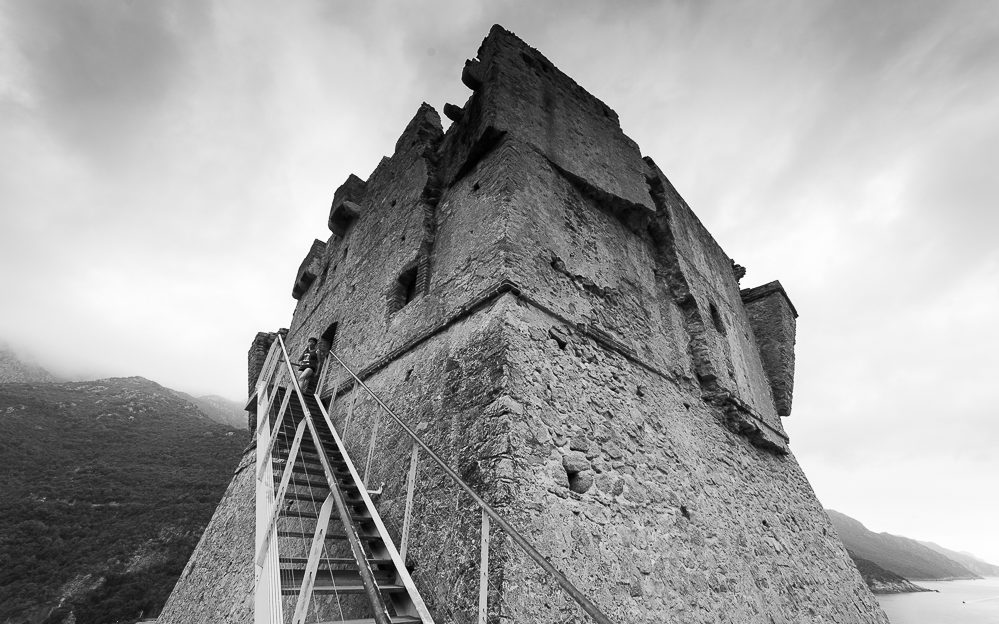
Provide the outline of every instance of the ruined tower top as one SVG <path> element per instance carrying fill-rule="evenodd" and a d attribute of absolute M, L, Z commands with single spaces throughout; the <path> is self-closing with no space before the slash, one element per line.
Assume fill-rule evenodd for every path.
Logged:
<path fill-rule="evenodd" d="M 458 128 L 448 132 L 449 143 L 444 151 L 461 146 L 474 157 L 505 135 L 534 147 L 565 176 L 578 180 L 607 196 L 620 209 L 651 213 L 656 211 L 644 181 L 648 171 L 637 145 L 621 131 L 617 114 L 603 102 L 589 93 L 557 68 L 543 55 L 510 32 L 496 24 L 480 47 L 476 59 L 466 61 L 461 80 L 474 92 L 466 103 L 454 116 Z M 467 163 L 453 165 L 450 176 L 458 176 L 467 170 Z"/>
<path fill-rule="evenodd" d="M 474 292 L 513 287 L 579 329 L 588 331 L 649 366 L 698 385 L 706 397 L 724 409 L 730 425 L 765 447 L 784 450 L 787 440 L 777 416 L 789 414 L 793 379 L 794 307 L 766 305 L 754 295 L 740 296 L 738 280 L 744 271 L 727 256 L 655 163 L 621 130 L 617 114 L 512 33 L 494 25 L 473 59 L 466 61 L 460 79 L 473 92 L 461 107 L 448 103 L 443 110 L 453 123 L 445 134 L 436 110 L 423 103 L 396 143 L 393 155 L 383 159 L 366 181 L 352 175 L 335 191 L 327 223 L 333 235 L 325 247 L 317 240 L 295 277 L 294 294 L 300 301 L 291 334 L 301 322 L 317 335 L 329 330 L 319 319 L 345 316 L 337 331 L 352 330 L 342 343 L 399 348 L 419 334 L 418 328 L 446 321 L 448 310 L 467 305 Z M 366 319 L 329 308 L 334 302 L 365 298 Z M 362 294 L 343 280 L 361 278 L 385 285 Z"/>

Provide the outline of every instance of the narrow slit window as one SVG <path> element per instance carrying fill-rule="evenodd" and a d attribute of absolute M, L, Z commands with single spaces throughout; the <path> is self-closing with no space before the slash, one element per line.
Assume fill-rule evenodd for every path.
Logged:
<path fill-rule="evenodd" d="M 414 266 L 403 272 L 397 279 L 393 285 L 393 291 L 390 297 L 390 313 L 395 313 L 404 307 L 416 298 L 417 292 L 417 267 Z"/>
<path fill-rule="evenodd" d="M 338 324 L 337 322 L 333 322 L 329 326 L 322 334 L 320 340 L 320 345 L 322 353 L 329 353 L 335 346 Z"/>
<path fill-rule="evenodd" d="M 718 310 L 714 303 L 709 303 L 709 309 L 712 322 L 716 330 L 721 334 L 725 335 L 726 331 L 725 326 Z"/>

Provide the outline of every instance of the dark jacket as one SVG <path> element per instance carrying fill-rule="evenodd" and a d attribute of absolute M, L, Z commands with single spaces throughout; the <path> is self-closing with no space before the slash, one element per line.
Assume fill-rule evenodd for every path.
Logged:
<path fill-rule="evenodd" d="M 304 370 L 308 368 L 318 371 L 319 365 L 319 357 L 317 348 L 313 348 L 311 349 L 307 347 L 299 359 L 299 365 L 300 370 Z"/>

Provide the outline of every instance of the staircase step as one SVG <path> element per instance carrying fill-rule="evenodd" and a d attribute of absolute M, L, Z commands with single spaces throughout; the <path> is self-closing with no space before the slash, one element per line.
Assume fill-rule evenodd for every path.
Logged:
<path fill-rule="evenodd" d="M 312 492 L 302 492 L 289 490 L 285 496 L 285 500 L 293 500 L 298 502 L 315 503 L 321 505 L 327 494 L 317 496 Z M 346 504 L 351 507 L 364 508 L 365 506 L 364 501 L 357 497 L 345 497 Z M 324 492 L 329 490 L 325 486 L 321 488 Z"/>
<path fill-rule="evenodd" d="M 291 441 L 294 437 L 300 422 L 292 421 L 285 421 L 280 429 L 278 433 L 278 440 L 282 441 L 286 440 Z M 335 444 L 335 438 L 323 427 L 318 431 L 321 442 L 325 443 Z M 303 443 L 313 439 L 307 427 L 303 435 Z"/>
<path fill-rule="evenodd" d="M 418 617 L 402 615 L 404 616 L 390 616 L 390 620 L 391 624 L 421 624 L 422 620 Z M 375 624 L 375 620 L 371 618 L 361 619 L 326 621 L 318 622 L 315 624 Z"/>
<path fill-rule="evenodd" d="M 279 517 L 295 519 L 311 519 L 318 520 L 318 513 L 313 510 L 289 509 L 283 509 Z M 361 524 L 372 522 L 372 518 L 366 515 L 362 515 L 355 513 L 351 513 L 350 516 L 354 522 Z"/>
<path fill-rule="evenodd" d="M 356 561 L 352 558 L 325 558 L 320 560 L 320 567 L 327 567 L 331 565 L 351 565 L 356 567 Z M 307 565 L 308 561 L 306 558 L 296 557 L 281 557 L 279 561 L 281 565 L 303 567 Z M 382 558 L 369 558 L 368 562 L 372 567 L 385 566 L 394 566 L 392 559 Z"/>
<path fill-rule="evenodd" d="M 336 452 L 329 452 L 327 458 L 331 465 L 331 466 L 339 468 L 346 468 L 347 464 L 345 460 L 341 458 L 340 454 Z M 305 460 L 316 464 L 319 460 L 319 454 L 312 449 L 300 449 L 298 455 Z M 283 456 L 288 455 L 285 452 Z"/>
<path fill-rule="evenodd" d="M 301 476 L 303 475 L 293 476 L 290 485 L 296 487 L 306 487 L 316 489 L 329 490 L 330 488 L 326 480 L 325 475 L 321 473 L 317 475 Z M 352 479 L 341 478 L 336 479 L 342 492 L 356 492 L 357 489 Z M 279 478 L 281 473 L 276 471 L 275 473 Z"/>
<path fill-rule="evenodd" d="M 330 581 L 317 579 L 313 588 L 313 592 L 317 594 L 363 594 L 365 590 L 359 580 L 354 584 L 342 584 L 338 583 L 335 585 Z M 391 594 L 404 593 L 407 591 L 404 586 L 393 584 L 378 585 L 380 592 Z M 287 595 L 297 595 L 299 591 L 299 587 L 282 587 L 282 594 Z"/>
<path fill-rule="evenodd" d="M 322 465 L 317 463 L 303 463 L 296 461 L 293 473 L 302 473 L 323 474 L 324 472 Z M 349 469 L 341 468 L 330 465 L 335 475 L 350 476 Z M 286 463 L 275 463 L 274 468 L 275 472 L 281 473 L 285 469 Z"/>
<path fill-rule="evenodd" d="M 359 572 L 356 566 L 351 569 L 317 569 L 316 578 L 317 583 L 324 581 L 330 585 L 335 580 L 338 585 L 351 584 L 361 585 Z M 291 584 L 300 585 L 305 571 L 304 567 L 295 569 L 284 568 L 280 570 L 282 584 Z M 394 583 L 395 571 L 391 569 L 380 568 L 371 570 L 378 585 L 389 585 Z"/>
<path fill-rule="evenodd" d="M 314 536 L 313 532 L 290 531 L 285 531 L 279 530 L 277 533 L 278 537 L 295 538 L 303 538 L 311 540 Z M 361 535 L 357 536 L 363 541 L 370 542 L 382 542 L 381 537 L 377 535 Z M 346 533 L 327 533 L 326 539 L 341 540 L 347 540 Z"/>
<path fill-rule="evenodd" d="M 300 446 L 299 454 L 310 455 L 317 458 L 318 456 L 315 446 L 311 440 L 302 439 Z M 332 457 L 341 462 L 335 441 L 321 441 L 324 450 L 328 456 Z M 292 436 L 285 440 L 280 438 L 275 448 L 281 456 L 286 456 L 291 446 Z"/>

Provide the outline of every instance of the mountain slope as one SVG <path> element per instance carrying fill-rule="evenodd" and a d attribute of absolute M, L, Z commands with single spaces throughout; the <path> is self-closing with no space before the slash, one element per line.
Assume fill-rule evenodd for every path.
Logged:
<path fill-rule="evenodd" d="M 37 624 L 128 622 L 159 611 L 223 492 L 246 442 L 246 434 L 218 425 L 174 391 L 144 379 L 134 377 L 71 383 L 0 384 L 0 455 L 4 462 L 0 485 L 4 498 L 0 514 L 0 623 Z"/>
<path fill-rule="evenodd" d="M 0 383 L 37 382 L 55 382 L 59 380 L 42 367 L 26 362 L 19 358 L 7 345 L 0 343 Z"/>
<path fill-rule="evenodd" d="M 881 594 L 923 592 L 933 591 L 917 586 L 904 578 L 879 566 L 871 561 L 858 557 L 854 553 L 847 551 L 860 572 L 865 582 L 874 594 Z"/>
<path fill-rule="evenodd" d="M 248 426 L 247 415 L 243 408 L 244 406 L 236 402 L 217 395 L 208 395 L 199 397 L 191 397 L 192 401 L 201 409 L 203 413 L 217 422 L 236 429 L 246 430 Z"/>
<path fill-rule="evenodd" d="M 969 553 L 959 552 L 947 549 L 934 543 L 920 540 L 919 543 L 957 562 L 976 574 L 986 577 L 999 577 L 999 566 L 984 561 Z"/>
<path fill-rule="evenodd" d="M 848 550 L 860 558 L 868 560 L 885 569 L 910 580 L 943 580 L 980 578 L 978 575 L 960 564 L 912 539 L 885 533 L 875 533 L 853 518 L 832 510 L 826 510 L 841 539 Z"/>

